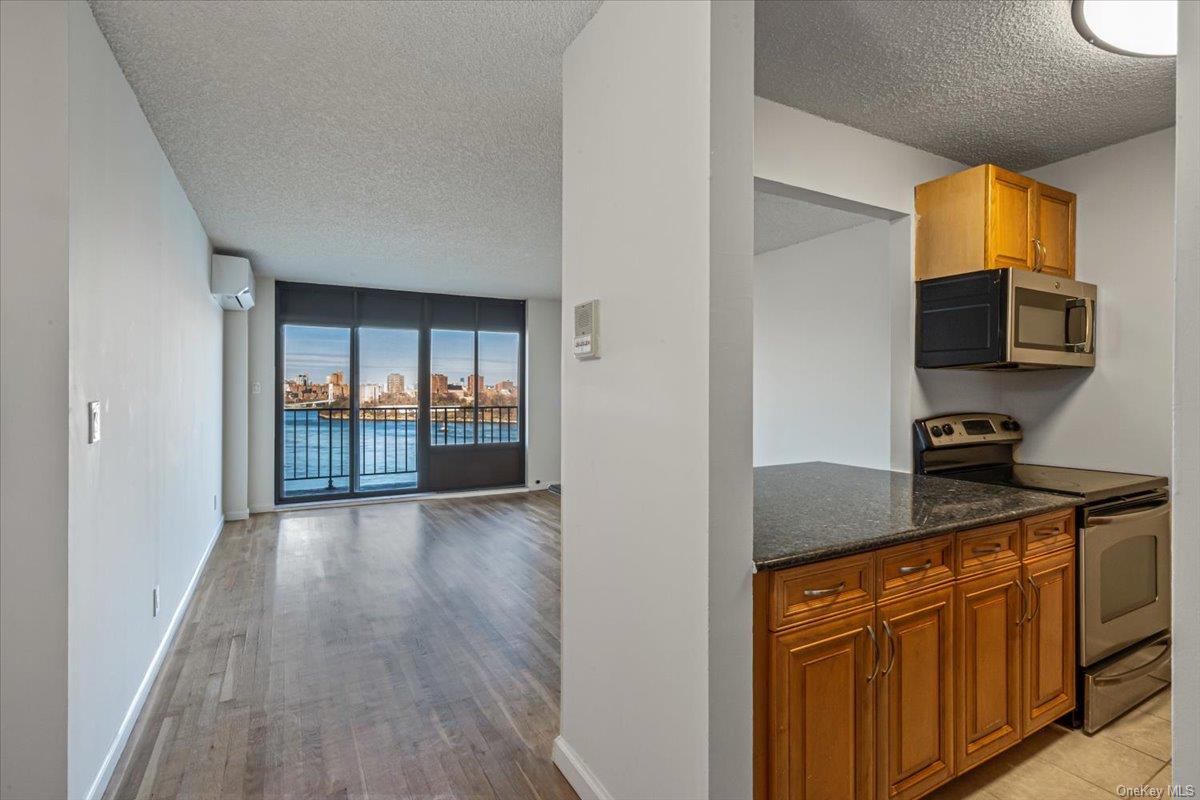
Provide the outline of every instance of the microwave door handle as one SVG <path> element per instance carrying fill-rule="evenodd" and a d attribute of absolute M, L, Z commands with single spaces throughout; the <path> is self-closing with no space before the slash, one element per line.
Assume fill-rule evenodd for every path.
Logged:
<path fill-rule="evenodd" d="M 1063 343 L 1077 352 L 1089 353 L 1093 351 L 1094 317 L 1094 302 L 1088 299 L 1080 298 L 1071 298 L 1065 302 L 1065 307 L 1068 312 L 1064 317 L 1065 330 Z M 1083 309 L 1084 315 L 1084 336 L 1081 342 L 1071 338 L 1070 333 L 1071 309 Z"/>

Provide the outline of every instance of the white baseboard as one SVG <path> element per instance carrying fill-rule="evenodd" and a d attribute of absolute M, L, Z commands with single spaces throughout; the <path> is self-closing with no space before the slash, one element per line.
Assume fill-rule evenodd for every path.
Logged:
<path fill-rule="evenodd" d="M 552 753 L 552 761 L 582 800 L 613 800 L 613 797 L 575 751 L 562 736 L 558 735 L 554 738 Z"/>
<path fill-rule="evenodd" d="M 94 800 L 102 796 L 131 733 L 176 632 L 190 603 L 199 580 L 223 528 L 224 519 L 220 519 L 189 583 L 134 696 L 132 701 L 96 775 L 85 796 L 85 800 Z"/>
<path fill-rule="evenodd" d="M 239 521 L 248 519 L 250 515 L 250 508 L 243 508 L 245 509 L 234 510 L 225 512 L 224 517 L 225 521 Z"/>

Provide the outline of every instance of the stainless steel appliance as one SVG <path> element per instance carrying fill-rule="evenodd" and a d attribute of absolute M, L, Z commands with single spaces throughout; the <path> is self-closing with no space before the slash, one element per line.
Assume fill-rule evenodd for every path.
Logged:
<path fill-rule="evenodd" d="M 1166 477 L 1016 463 L 1013 450 L 1023 437 L 1021 424 L 1009 415 L 993 413 L 944 414 L 914 422 L 914 471 L 918 473 L 1069 495 L 1080 499 L 1077 511 L 1078 549 L 1078 707 L 1074 721 L 1090 734 L 1170 683 L 1170 504 Z"/>
<path fill-rule="evenodd" d="M 1001 370 L 1021 370 L 1095 366 L 1095 350 L 1097 289 L 1095 285 L 1020 269 L 1003 268 L 930 279 L 916 282 L 915 359 L 917 367 Z"/>

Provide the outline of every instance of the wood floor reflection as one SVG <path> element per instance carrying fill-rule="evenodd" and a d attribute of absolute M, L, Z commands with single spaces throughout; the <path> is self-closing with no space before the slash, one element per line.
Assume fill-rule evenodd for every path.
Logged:
<path fill-rule="evenodd" d="M 478 498 L 424 501 L 266 514 L 226 526 L 104 797 L 124 800 L 162 798 L 576 798 L 548 757 L 559 720 L 559 601 L 560 551 L 558 498 L 546 492 Z"/>

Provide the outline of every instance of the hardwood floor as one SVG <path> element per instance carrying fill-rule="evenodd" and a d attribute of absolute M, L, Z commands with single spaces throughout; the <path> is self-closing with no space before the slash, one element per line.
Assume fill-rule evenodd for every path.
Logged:
<path fill-rule="evenodd" d="M 398 503 L 256 515 L 248 522 L 227 524 L 104 797 L 121 800 L 160 798 L 576 798 L 548 757 L 559 720 L 559 500 L 548 492 L 476 498 Z"/>

